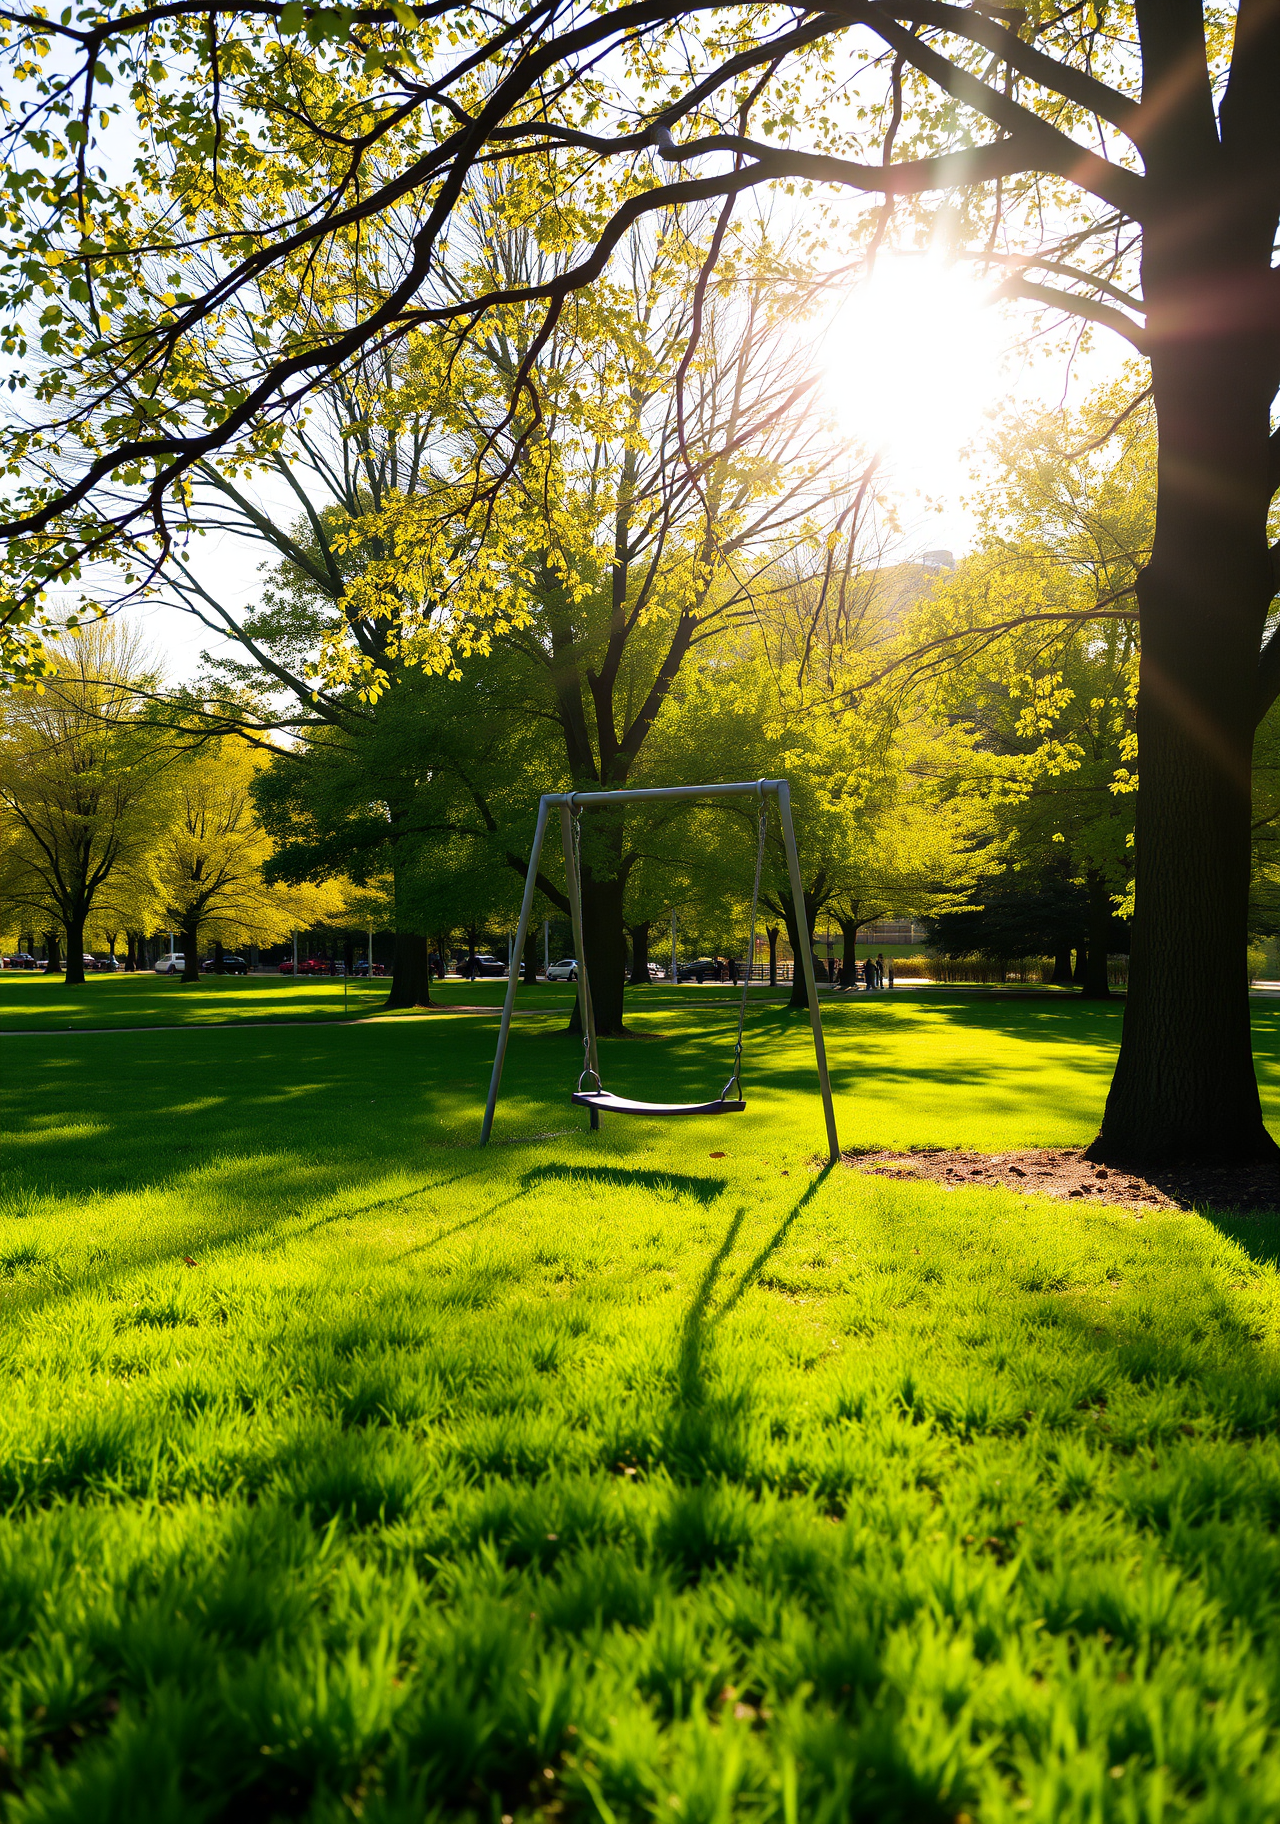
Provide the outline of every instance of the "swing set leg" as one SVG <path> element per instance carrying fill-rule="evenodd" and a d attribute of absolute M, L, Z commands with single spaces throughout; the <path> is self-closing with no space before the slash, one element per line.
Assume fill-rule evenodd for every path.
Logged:
<path fill-rule="evenodd" d="M 590 1116 L 590 1126 L 593 1131 L 598 1131 L 600 1126 L 598 1109 L 592 1107 L 589 1112 Z"/>

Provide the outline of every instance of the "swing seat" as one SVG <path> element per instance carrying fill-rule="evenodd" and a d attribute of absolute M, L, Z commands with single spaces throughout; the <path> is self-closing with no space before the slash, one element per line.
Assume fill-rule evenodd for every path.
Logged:
<path fill-rule="evenodd" d="M 639 1115 L 654 1118 L 682 1116 L 706 1116 L 743 1111 L 746 1105 L 744 1100 L 717 1098 L 703 1103 L 655 1103 L 617 1096 L 611 1092 L 601 1091 L 575 1091 L 571 1097 L 571 1103 L 602 1113 Z"/>

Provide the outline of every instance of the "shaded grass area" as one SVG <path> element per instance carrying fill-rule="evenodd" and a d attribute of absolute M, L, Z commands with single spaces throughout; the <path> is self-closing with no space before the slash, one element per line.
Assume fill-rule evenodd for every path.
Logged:
<path fill-rule="evenodd" d="M 813 1166 L 822 1135 L 805 1024 L 765 1005 L 753 1011 L 749 1113 L 704 1124 L 580 1126 L 564 1100 L 579 1050 L 549 1019 L 516 1032 L 494 1149 L 472 1148 L 494 1032 L 490 1019 L 33 1039 L 8 1047 L 0 1192 L 0 1492 L 0 1815 L 16 1820 L 603 1820 L 1263 1820 L 1277 1814 L 1280 1314 L 1275 1223 L 1080 1211 L 999 1190 L 950 1192 Z M 847 1143 L 1003 1147 L 1090 1136 L 1119 1030 L 1113 1009 L 939 997 L 833 1008 L 830 1045 Z M 637 1037 L 603 1047 L 619 1087 L 681 1094 L 719 1071 L 728 1037 L 723 1004 L 675 997 L 636 1008 Z M 1275 1100 L 1273 1015 L 1260 1013 L 1257 1038 L 1269 1107 Z"/>

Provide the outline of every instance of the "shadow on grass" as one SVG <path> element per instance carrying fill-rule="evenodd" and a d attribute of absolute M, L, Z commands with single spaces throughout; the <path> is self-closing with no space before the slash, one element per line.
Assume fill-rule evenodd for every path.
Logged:
<path fill-rule="evenodd" d="M 640 1189 L 652 1192 L 688 1196 L 708 1208 L 727 1188 L 723 1181 L 716 1178 L 655 1169 L 608 1166 L 550 1164 L 530 1169 L 521 1178 L 522 1191 L 529 1191 L 549 1182 L 596 1185 L 608 1189 Z"/>
<path fill-rule="evenodd" d="M 744 1383 L 716 1392 L 709 1386 L 703 1363 L 709 1335 L 740 1300 L 834 1169 L 828 1164 L 808 1185 L 740 1276 L 714 1314 L 710 1315 L 723 1270 L 736 1245 L 748 1210 L 740 1204 L 699 1281 L 681 1326 L 675 1366 L 675 1397 L 661 1433 L 662 1460 L 675 1476 L 695 1481 L 714 1476 L 740 1477 L 745 1471 L 749 1453 L 747 1429 L 754 1391 Z"/>

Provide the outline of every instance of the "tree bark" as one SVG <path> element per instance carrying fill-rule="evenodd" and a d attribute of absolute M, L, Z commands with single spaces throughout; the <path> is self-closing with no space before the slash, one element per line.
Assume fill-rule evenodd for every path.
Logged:
<path fill-rule="evenodd" d="M 585 865 L 582 871 L 582 903 L 585 958 L 578 958 L 581 967 L 585 960 L 597 1035 L 614 1037 L 624 1031 L 624 992 L 626 976 L 626 950 L 623 911 L 624 882 L 617 876 L 600 880 Z M 579 1005 L 575 999 L 569 1030 L 578 1035 L 581 1031 Z"/>
<path fill-rule="evenodd" d="M 67 919 L 66 934 L 65 981 L 68 986 L 85 986 L 85 976 L 83 960 L 85 916 L 81 915 Z"/>
<path fill-rule="evenodd" d="M 57 933 L 51 930 L 46 935 L 45 942 L 48 973 L 56 973 L 61 967 L 60 943 Z"/>
<path fill-rule="evenodd" d="M 1051 985 L 1069 985 L 1073 982 L 1072 963 L 1072 950 L 1068 947 L 1055 951 L 1051 979 Z"/>
<path fill-rule="evenodd" d="M 182 926 L 181 939 L 183 946 L 184 964 L 181 978 L 182 982 L 198 982 L 200 974 L 198 950 L 198 932 L 199 928 L 198 923 Z"/>
<path fill-rule="evenodd" d="M 779 899 L 793 956 L 793 974 L 789 1007 L 793 1009 L 807 1009 L 809 1005 L 802 961 L 802 942 L 791 895 L 787 894 Z M 817 908 L 810 905 L 809 898 L 806 894 L 805 913 L 807 917 L 809 939 L 811 944 Z"/>
<path fill-rule="evenodd" d="M 432 1005 L 430 994 L 429 948 L 426 936 L 420 933 L 398 930 L 394 933 L 394 953 L 393 974 L 385 1004 L 386 1008 L 396 1008 Z"/>
<path fill-rule="evenodd" d="M 225 956 L 224 945 L 219 941 L 215 941 L 214 948 L 214 974 L 221 975 L 225 973 L 224 960 Z"/>
<path fill-rule="evenodd" d="M 631 940 L 632 952 L 630 979 L 631 985 L 646 985 L 650 982 L 649 969 L 649 945 L 651 921 L 644 921 L 625 927 Z"/>
<path fill-rule="evenodd" d="M 852 989 L 856 984 L 857 960 L 856 955 L 857 933 L 860 928 L 860 922 L 840 917 L 838 921 L 842 940 L 842 954 L 839 972 L 839 982 L 842 989 Z"/>
<path fill-rule="evenodd" d="M 1137 716 L 1141 778 L 1135 837 L 1136 899 L 1122 1045 L 1101 1129 L 1089 1157 L 1122 1165 L 1272 1159 L 1278 1151 L 1263 1123 L 1253 1063 L 1246 969 L 1252 746 L 1258 696 L 1258 659 L 1273 583 L 1267 544 L 1269 409 L 1275 386 L 1274 353 L 1261 362 L 1256 340 L 1229 326 L 1217 341 L 1196 343 L 1164 323 L 1157 241 L 1149 233 L 1143 267 L 1152 283 L 1153 391 L 1160 424 L 1156 525 L 1151 560 L 1138 578 L 1141 654 Z M 1208 277 L 1185 303 L 1184 323 L 1205 320 Z"/>
<path fill-rule="evenodd" d="M 769 950 L 769 984 L 771 988 L 776 988 L 778 979 L 778 962 L 777 951 L 780 927 L 775 924 L 766 926 L 766 934 Z"/>
<path fill-rule="evenodd" d="M 1110 999 L 1107 965 L 1112 912 L 1111 893 L 1105 877 L 1096 870 L 1090 869 L 1087 873 L 1089 900 L 1089 931 L 1082 982 L 1082 999 Z"/>

